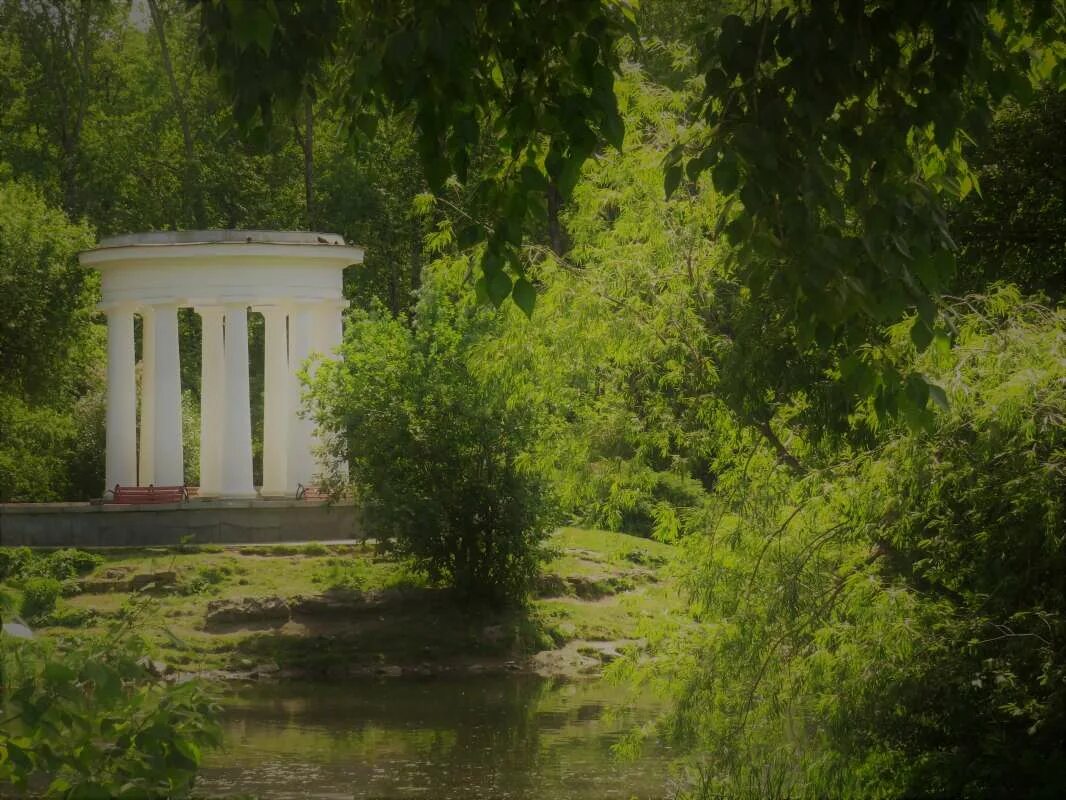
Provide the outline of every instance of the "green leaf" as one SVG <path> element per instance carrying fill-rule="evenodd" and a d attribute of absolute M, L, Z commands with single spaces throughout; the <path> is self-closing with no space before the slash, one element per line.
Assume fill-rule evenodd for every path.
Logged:
<path fill-rule="evenodd" d="M 948 411 L 951 407 L 945 390 L 940 386 L 933 383 L 927 382 L 929 396 L 935 405 L 943 411 Z"/>
<path fill-rule="evenodd" d="M 704 149 L 699 156 L 690 160 L 686 166 L 686 173 L 689 179 L 695 181 L 701 173 L 713 165 L 718 157 L 718 148 L 713 145 Z"/>
<path fill-rule="evenodd" d="M 12 741 L 7 741 L 7 755 L 11 762 L 19 769 L 24 770 L 32 769 L 33 763 L 29 755 L 20 747 Z"/>
<path fill-rule="evenodd" d="M 486 292 L 488 297 L 498 308 L 510 294 L 512 290 L 512 279 L 501 269 L 485 276 L 486 278 Z"/>
<path fill-rule="evenodd" d="M 199 764 L 202 758 L 200 748 L 191 740 L 185 738 L 179 734 L 174 737 L 173 743 L 176 750 L 180 753 L 195 767 Z"/>
<path fill-rule="evenodd" d="M 712 177 L 715 188 L 721 195 L 730 195 L 735 192 L 739 183 L 739 172 L 735 156 L 730 153 L 724 156 L 715 166 L 712 173 Z"/>
<path fill-rule="evenodd" d="M 911 374 L 907 379 L 905 386 L 905 396 L 916 409 L 924 409 L 927 405 L 930 393 L 929 389 L 929 385 L 922 376 L 915 374 Z"/>
<path fill-rule="evenodd" d="M 547 191 L 549 186 L 547 179 L 539 169 L 530 164 L 526 164 L 521 169 L 520 173 L 523 186 L 532 191 Z"/>
<path fill-rule="evenodd" d="M 485 232 L 482 226 L 476 223 L 472 223 L 460 229 L 457 236 L 457 243 L 460 248 L 466 249 L 476 244 L 484 239 Z"/>
<path fill-rule="evenodd" d="M 533 313 L 536 297 L 536 291 L 532 284 L 523 276 L 518 279 L 515 283 L 512 292 L 512 297 L 515 303 L 525 314 L 527 318 L 531 318 Z"/>
<path fill-rule="evenodd" d="M 920 317 L 916 317 L 910 328 L 910 338 L 917 348 L 919 352 L 924 352 L 929 345 L 933 340 L 934 332 L 930 326 Z"/>
<path fill-rule="evenodd" d="M 571 154 L 564 162 L 560 171 L 557 183 L 560 193 L 565 197 L 569 197 L 577 183 L 583 165 L 585 160 L 585 156 L 578 154 Z"/>
<path fill-rule="evenodd" d="M 51 661 L 45 666 L 44 673 L 45 679 L 54 683 L 66 684 L 75 680 L 76 674 L 71 668 L 59 661 Z"/>
<path fill-rule="evenodd" d="M 676 190 L 680 182 L 683 175 L 683 170 L 680 164 L 675 163 L 666 169 L 664 179 L 664 186 L 666 198 L 669 199 Z"/>
<path fill-rule="evenodd" d="M 625 128 L 622 118 L 618 112 L 615 110 L 611 113 L 606 114 L 601 129 L 605 139 L 617 150 L 621 152 L 623 148 Z"/>

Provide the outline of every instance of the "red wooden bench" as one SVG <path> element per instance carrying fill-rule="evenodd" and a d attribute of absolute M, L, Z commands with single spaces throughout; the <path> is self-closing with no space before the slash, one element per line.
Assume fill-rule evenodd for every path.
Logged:
<path fill-rule="evenodd" d="M 331 497 L 328 492 L 318 487 L 306 487 L 301 484 L 298 484 L 296 499 L 301 499 L 310 501 L 321 500 L 327 500 Z"/>
<path fill-rule="evenodd" d="M 121 504 L 141 504 L 174 503 L 188 501 L 188 492 L 185 486 L 157 486 L 151 485 L 147 487 L 116 485 L 110 493 L 110 498 L 105 497 L 104 503 Z"/>

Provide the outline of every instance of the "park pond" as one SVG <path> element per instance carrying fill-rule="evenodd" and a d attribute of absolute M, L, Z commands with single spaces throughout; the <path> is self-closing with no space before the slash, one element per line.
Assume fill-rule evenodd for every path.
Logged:
<path fill-rule="evenodd" d="M 284 683 L 248 686 L 234 691 L 224 702 L 225 749 L 209 757 L 198 781 L 198 794 L 206 797 L 313 798 L 432 798 L 439 800 L 454 798 L 577 800 L 585 798 L 672 798 L 676 784 L 670 750 L 658 741 L 647 742 L 636 758 L 621 758 L 618 752 L 629 734 L 653 719 L 660 705 L 653 699 L 604 681 L 562 682 L 519 674 L 425 680 L 353 680 L 342 683 Z"/>

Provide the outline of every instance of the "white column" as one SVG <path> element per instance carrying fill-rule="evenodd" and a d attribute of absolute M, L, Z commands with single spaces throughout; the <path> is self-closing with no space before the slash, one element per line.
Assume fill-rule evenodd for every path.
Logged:
<path fill-rule="evenodd" d="M 153 472 L 153 484 L 161 486 L 176 486 L 184 484 L 182 425 L 182 406 L 177 308 L 177 304 L 163 304 L 154 306 L 153 321 L 154 366 L 152 378 L 154 423 L 154 433 L 152 450 Z"/>
<path fill-rule="evenodd" d="M 312 347 L 314 351 L 327 358 L 336 358 L 335 350 L 341 345 L 343 338 L 343 318 L 342 313 L 347 303 L 326 301 L 316 306 L 313 312 L 314 324 Z"/>
<path fill-rule="evenodd" d="M 343 311 L 347 306 L 346 301 L 325 301 L 315 306 L 313 313 L 313 350 L 326 359 L 335 360 L 339 358 L 337 351 L 343 341 Z M 316 453 L 322 445 L 322 438 L 316 427 L 312 442 L 312 454 Z M 343 475 L 347 476 L 347 464 L 337 464 L 338 471 Z M 314 469 L 319 470 L 320 465 L 316 457 Z M 312 375 L 316 368 L 312 367 Z"/>
<path fill-rule="evenodd" d="M 287 311 L 281 306 L 268 306 L 257 309 L 264 315 L 265 331 L 263 460 L 263 484 L 261 492 L 262 496 L 276 496 L 293 495 L 296 484 L 289 485 L 287 476 L 289 387 L 289 371 L 287 321 Z"/>
<path fill-rule="evenodd" d="M 155 314 L 151 306 L 141 308 L 142 328 L 141 395 L 138 486 L 148 486 L 154 483 L 155 405 L 154 401 L 155 367 L 156 356 L 155 349 Z"/>
<path fill-rule="evenodd" d="M 256 497 L 253 483 L 249 372 L 247 309 L 246 305 L 226 304 L 225 309 L 225 342 L 224 351 L 225 373 L 225 399 L 223 421 L 223 444 L 221 489 L 223 497 Z"/>
<path fill-rule="evenodd" d="M 106 424 L 106 451 L 105 490 L 114 490 L 116 485 L 135 486 L 137 482 L 137 437 L 134 323 L 132 307 L 118 307 L 107 310 L 108 341 Z"/>
<path fill-rule="evenodd" d="M 311 352 L 313 328 L 311 307 L 304 305 L 290 306 L 289 321 L 289 374 L 288 379 L 289 417 L 287 468 L 287 487 L 290 492 L 296 490 L 299 484 L 306 488 L 314 485 L 315 462 L 312 450 L 314 422 L 303 416 L 302 386 L 297 376 Z"/>
<path fill-rule="evenodd" d="M 200 463 L 199 497 L 216 497 L 221 493 L 223 416 L 225 399 L 225 372 L 223 326 L 224 309 L 220 306 L 196 307 L 202 322 L 202 345 Z"/>

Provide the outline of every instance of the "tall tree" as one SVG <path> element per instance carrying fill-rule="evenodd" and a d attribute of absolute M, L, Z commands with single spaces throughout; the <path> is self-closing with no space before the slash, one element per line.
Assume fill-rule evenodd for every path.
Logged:
<path fill-rule="evenodd" d="M 40 147 L 45 164 L 55 164 L 60 188 L 60 200 L 67 213 L 77 217 L 82 211 L 85 202 L 81 192 L 83 135 L 92 99 L 99 77 L 94 71 L 95 58 L 107 26 L 118 6 L 108 0 L 73 0 L 69 2 L 53 2 L 49 0 L 6 0 L 0 10 L 0 21 L 14 33 L 28 57 L 23 62 L 27 69 L 28 93 L 34 100 L 27 110 L 41 129 Z M 55 159 L 48 156 L 54 149 Z"/>
<path fill-rule="evenodd" d="M 190 212 L 197 228 L 202 229 L 208 226 L 200 179 L 200 168 L 189 117 L 183 95 L 176 78 L 167 40 L 166 23 L 163 10 L 158 0 L 147 0 L 160 49 L 161 63 L 167 79 L 175 112 L 180 126 L 184 150 L 183 191 L 187 211 Z"/>
<path fill-rule="evenodd" d="M 314 229 L 316 225 L 315 212 L 314 189 L 314 101 L 309 90 L 304 96 L 300 105 L 303 119 L 302 126 L 298 118 L 294 115 L 293 125 L 294 135 L 302 153 L 303 159 L 303 179 L 305 202 L 305 223 L 309 229 Z"/>

